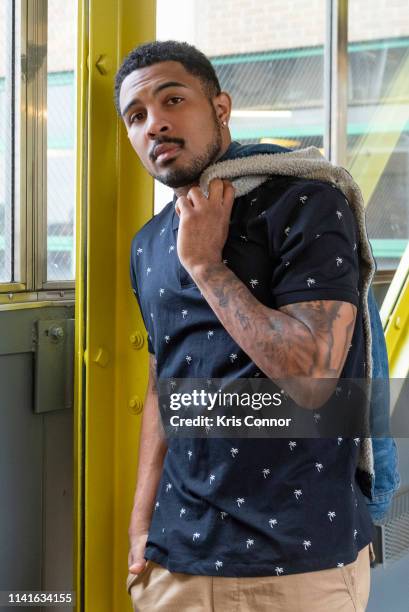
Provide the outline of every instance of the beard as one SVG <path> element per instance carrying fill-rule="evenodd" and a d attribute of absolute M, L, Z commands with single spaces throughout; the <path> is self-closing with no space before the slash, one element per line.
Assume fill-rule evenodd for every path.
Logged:
<path fill-rule="evenodd" d="M 207 146 L 203 154 L 197 157 L 184 167 L 174 169 L 170 168 L 162 173 L 154 176 L 154 178 L 163 184 L 173 189 L 183 187 L 197 183 L 203 171 L 217 159 L 222 147 L 222 137 L 218 123 L 215 120 L 214 130 L 214 134 L 211 142 Z M 174 160 L 169 160 L 169 166 Z"/>

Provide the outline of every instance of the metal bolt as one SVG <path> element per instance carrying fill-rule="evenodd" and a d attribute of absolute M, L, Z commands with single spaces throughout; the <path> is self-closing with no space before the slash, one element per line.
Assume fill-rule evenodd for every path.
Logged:
<path fill-rule="evenodd" d="M 131 397 L 128 403 L 128 406 L 133 414 L 139 414 L 142 412 L 143 408 L 143 403 L 139 397 L 140 396 L 134 396 L 132 397 Z"/>
<path fill-rule="evenodd" d="M 111 68 L 111 62 L 109 58 L 105 55 L 100 55 L 97 60 L 95 64 L 95 66 L 100 74 L 104 76 L 108 74 L 110 72 Z"/>
<path fill-rule="evenodd" d="M 96 356 L 93 359 L 93 361 L 102 367 L 106 367 L 109 361 L 109 354 L 107 350 L 101 347 L 97 350 Z"/>
<path fill-rule="evenodd" d="M 50 328 L 48 333 L 49 337 L 50 337 L 57 342 L 63 338 L 64 336 L 64 332 L 63 328 L 59 326 L 55 326 Z"/>
<path fill-rule="evenodd" d="M 135 331 L 129 336 L 129 340 L 133 348 L 138 350 L 142 348 L 144 344 L 144 340 L 143 336 L 139 331 Z"/>

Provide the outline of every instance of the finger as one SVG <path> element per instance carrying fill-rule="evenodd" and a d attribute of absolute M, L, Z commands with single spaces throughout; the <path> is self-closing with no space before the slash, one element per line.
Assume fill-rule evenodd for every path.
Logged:
<path fill-rule="evenodd" d="M 204 200 L 205 196 L 199 186 L 194 186 L 189 189 L 187 196 L 192 202 L 194 207 L 195 204 L 196 206 L 200 204 L 200 202 Z"/>
<path fill-rule="evenodd" d="M 186 196 L 180 196 L 176 202 L 175 205 L 175 210 L 176 212 L 179 216 L 185 212 L 187 212 L 192 209 L 193 205 L 191 200 Z"/>
<path fill-rule="evenodd" d="M 235 191 L 233 186 L 231 182 L 224 179 L 223 184 L 223 194 L 222 203 L 224 207 L 229 208 L 231 209 L 235 198 Z"/>
<path fill-rule="evenodd" d="M 215 178 L 210 182 L 209 187 L 209 192 L 208 199 L 213 201 L 215 202 L 222 203 L 223 195 L 223 182 L 220 178 Z"/>
<path fill-rule="evenodd" d="M 129 567 L 129 572 L 135 574 L 139 574 L 144 568 L 146 564 L 146 560 L 144 559 L 139 559 L 141 560 L 134 561 Z"/>

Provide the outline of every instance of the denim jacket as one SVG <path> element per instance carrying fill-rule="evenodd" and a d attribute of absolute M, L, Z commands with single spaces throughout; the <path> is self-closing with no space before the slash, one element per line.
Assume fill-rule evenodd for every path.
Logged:
<path fill-rule="evenodd" d="M 387 352 L 383 329 L 378 309 L 372 290 L 370 289 L 368 296 L 372 338 L 372 356 L 373 364 L 372 379 L 382 379 L 382 385 L 374 388 L 371 397 L 370 413 L 371 425 L 371 431 L 378 431 L 389 432 L 390 405 L 389 384 L 389 373 Z M 366 499 L 369 510 L 374 521 L 381 521 L 385 516 L 392 501 L 393 495 L 400 485 L 400 477 L 398 469 L 398 455 L 395 441 L 390 435 L 386 437 L 372 437 L 375 476 L 371 482 L 370 499 Z"/>
<path fill-rule="evenodd" d="M 400 478 L 398 470 L 398 460 L 396 444 L 391 436 L 385 437 L 372 437 L 369 442 L 371 468 L 366 470 L 357 468 L 357 480 L 364 494 L 372 518 L 375 522 L 380 521 L 384 518 L 392 501 L 393 495 L 400 485 Z M 383 329 L 378 309 L 372 289 L 369 287 L 367 295 L 368 310 L 370 323 L 372 366 L 372 379 L 383 379 L 383 383 L 375 388 L 371 396 L 370 407 L 370 414 L 371 432 L 389 432 L 390 407 L 389 386 L 389 372 L 386 346 Z M 237 142 L 232 142 L 228 149 L 222 157 L 202 175 L 201 180 L 206 176 L 205 184 L 213 175 L 222 178 L 232 178 L 223 174 L 223 170 L 215 170 L 219 163 L 229 160 L 234 160 L 267 154 L 284 153 L 291 153 L 291 150 L 280 146 L 268 144 L 242 145 Z M 251 188 L 249 182 L 255 178 L 249 176 L 247 190 Z M 368 455 L 368 448 L 362 453 Z M 235 179 L 239 178 L 236 172 Z"/>

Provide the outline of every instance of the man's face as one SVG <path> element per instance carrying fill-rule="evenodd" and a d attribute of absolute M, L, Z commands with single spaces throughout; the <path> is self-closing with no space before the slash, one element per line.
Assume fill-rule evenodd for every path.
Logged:
<path fill-rule="evenodd" d="M 136 70 L 127 76 L 122 83 L 120 91 L 120 107 L 131 144 L 148 172 L 156 179 L 172 188 L 182 187 L 196 182 L 204 169 L 217 159 L 221 151 L 222 143 L 221 127 L 217 117 L 215 108 L 205 93 L 200 80 L 186 71 L 182 64 L 174 61 L 167 61 Z"/>

